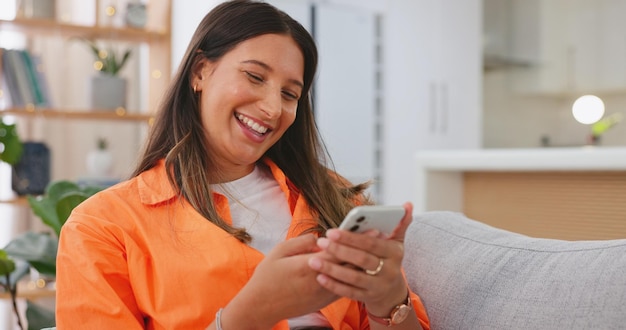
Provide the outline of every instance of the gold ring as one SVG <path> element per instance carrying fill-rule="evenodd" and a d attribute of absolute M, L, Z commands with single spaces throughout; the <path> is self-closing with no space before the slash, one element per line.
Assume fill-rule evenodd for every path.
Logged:
<path fill-rule="evenodd" d="M 381 257 L 379 260 L 379 263 L 376 269 L 374 270 L 370 270 L 364 269 L 365 273 L 372 276 L 376 275 L 382 270 L 384 263 L 384 261 Z"/>

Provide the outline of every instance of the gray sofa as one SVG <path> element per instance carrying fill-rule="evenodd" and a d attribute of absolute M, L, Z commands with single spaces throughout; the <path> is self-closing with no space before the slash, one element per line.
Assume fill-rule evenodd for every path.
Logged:
<path fill-rule="evenodd" d="M 416 216 L 406 235 L 404 265 L 410 286 L 423 300 L 431 321 L 432 329 L 626 329 L 626 239 L 601 241 L 567 241 L 533 238 L 494 228 L 454 212 L 435 211 Z"/>

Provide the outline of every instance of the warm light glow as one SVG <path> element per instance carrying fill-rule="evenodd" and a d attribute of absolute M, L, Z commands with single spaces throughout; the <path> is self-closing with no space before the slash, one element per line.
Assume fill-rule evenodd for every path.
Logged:
<path fill-rule="evenodd" d="M 96 71 L 101 71 L 104 66 L 103 62 L 99 61 L 95 61 L 94 64 L 94 69 L 98 70 Z"/>
<path fill-rule="evenodd" d="M 583 124 L 592 124 L 596 122 L 602 118 L 605 111 L 605 107 L 603 101 L 599 97 L 592 95 L 585 95 L 578 98 L 574 103 L 572 107 L 572 112 L 575 119 L 579 122 Z"/>
<path fill-rule="evenodd" d="M 108 6 L 107 8 L 106 6 L 105 12 L 107 16 L 111 16 L 110 17 L 115 15 L 116 11 L 116 10 L 114 6 Z"/>

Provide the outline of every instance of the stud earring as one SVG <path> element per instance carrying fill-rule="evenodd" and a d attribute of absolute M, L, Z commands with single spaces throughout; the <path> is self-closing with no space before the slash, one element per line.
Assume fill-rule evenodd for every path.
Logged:
<path fill-rule="evenodd" d="M 193 92 L 196 93 L 197 93 L 197 86 L 195 83 L 193 87 Z"/>

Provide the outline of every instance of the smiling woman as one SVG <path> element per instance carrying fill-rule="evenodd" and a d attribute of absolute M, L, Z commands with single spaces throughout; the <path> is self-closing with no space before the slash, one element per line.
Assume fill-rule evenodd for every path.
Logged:
<path fill-rule="evenodd" d="M 389 238 L 376 232 L 361 234 L 336 229 L 346 214 L 356 205 L 372 203 L 364 192 L 368 185 L 349 182 L 333 170 L 314 122 L 310 91 L 317 70 L 317 46 L 307 30 L 285 13 L 264 2 L 237 0 L 221 3 L 204 17 L 196 30 L 160 108 L 135 172 L 129 180 L 100 192 L 77 207 L 61 231 L 57 264 L 57 324 L 61 329 L 76 324 L 89 328 L 151 329 L 155 328 L 216 329 L 295 329 L 300 327 L 327 329 L 386 329 L 389 324 L 400 330 L 428 328 L 428 319 L 419 297 L 409 290 L 402 270 L 403 236 L 411 220 L 412 204 L 404 204 L 402 220 Z"/>

